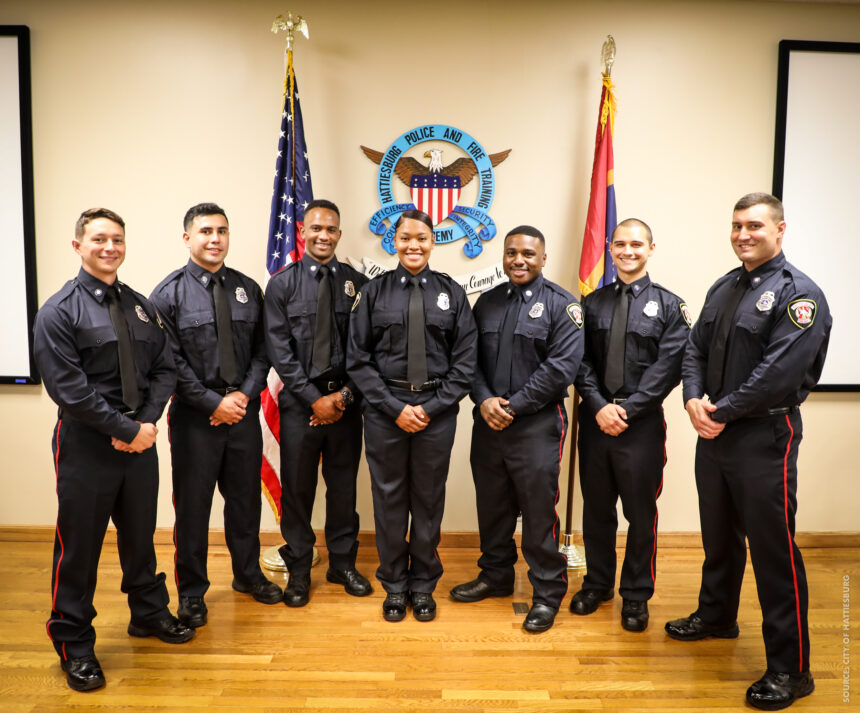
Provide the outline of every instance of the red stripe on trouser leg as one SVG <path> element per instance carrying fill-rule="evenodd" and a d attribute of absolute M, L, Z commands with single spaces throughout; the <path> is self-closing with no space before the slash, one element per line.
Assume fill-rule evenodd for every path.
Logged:
<path fill-rule="evenodd" d="M 794 435 L 794 431 L 787 413 L 785 419 L 790 432 L 790 436 L 786 448 L 784 459 L 783 485 L 784 487 L 784 508 L 788 546 L 793 580 L 796 614 L 798 633 L 799 672 L 803 672 L 803 636 L 800 605 L 796 567 L 794 559 L 793 542 L 789 519 L 788 504 L 788 488 L 787 484 L 788 468 L 788 460 Z"/>

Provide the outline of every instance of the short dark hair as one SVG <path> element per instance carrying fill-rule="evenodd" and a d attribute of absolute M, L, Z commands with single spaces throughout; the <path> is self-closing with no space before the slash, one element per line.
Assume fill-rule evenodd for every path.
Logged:
<path fill-rule="evenodd" d="M 642 220 L 637 218 L 627 218 L 618 223 L 613 231 L 612 236 L 614 239 L 615 232 L 620 228 L 625 227 L 634 227 L 636 226 L 641 227 L 645 230 L 649 244 L 653 244 L 653 235 L 649 225 Z"/>
<path fill-rule="evenodd" d="M 75 226 L 75 236 L 78 241 L 83 237 L 86 225 L 94 220 L 101 218 L 106 218 L 120 225 L 125 231 L 125 224 L 123 219 L 116 213 L 108 208 L 98 207 L 83 211 L 77 220 Z"/>
<path fill-rule="evenodd" d="M 203 202 L 195 205 L 188 209 L 183 220 L 183 225 L 186 232 L 190 229 L 195 218 L 200 216 L 217 215 L 222 215 L 229 224 L 229 220 L 225 212 L 221 207 L 214 203 L 207 203 Z"/>
<path fill-rule="evenodd" d="M 395 232 L 406 219 L 412 219 L 417 220 L 425 224 L 430 230 L 435 242 L 435 236 L 433 223 L 431 217 L 423 211 L 419 210 L 406 210 L 401 213 L 394 226 Z"/>
<path fill-rule="evenodd" d="M 512 235 L 519 235 L 519 234 L 531 236 L 539 239 L 541 243 L 545 246 L 545 238 L 541 231 L 534 227 L 529 225 L 520 225 L 510 230 L 505 236 L 505 240 Z"/>
<path fill-rule="evenodd" d="M 338 206 L 332 201 L 325 199 L 313 199 L 305 208 L 305 215 L 313 209 L 325 209 L 334 212 L 340 220 L 340 212 Z"/>
<path fill-rule="evenodd" d="M 753 192 L 746 195 L 739 199 L 733 208 L 733 212 L 745 210 L 756 205 L 766 205 L 770 210 L 772 219 L 776 222 L 780 222 L 784 220 L 784 208 L 781 200 L 770 194 L 762 192 Z"/>

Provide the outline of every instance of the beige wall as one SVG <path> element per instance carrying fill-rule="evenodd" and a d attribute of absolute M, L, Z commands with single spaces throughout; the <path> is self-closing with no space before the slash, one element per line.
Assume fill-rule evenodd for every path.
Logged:
<path fill-rule="evenodd" d="M 424 123 L 448 123 L 473 135 L 488 151 L 514 150 L 496 172 L 496 198 L 491 213 L 502 231 L 523 221 L 536 224 L 549 236 L 547 276 L 575 291 L 600 87 L 599 50 L 607 32 L 617 39 L 618 57 L 613 74 L 619 101 L 615 146 L 618 216 L 640 216 L 653 226 L 657 244 L 651 276 L 685 297 L 697 315 L 709 283 L 736 264 L 727 239 L 731 205 L 742 193 L 770 188 L 778 40 L 857 40 L 860 7 L 843 5 L 753 2 L 447 2 L 417 5 L 400 2 L 172 2 L 133 2 L 4 0 L 0 22 L 31 27 L 39 303 L 76 273 L 79 262 L 70 247 L 73 222 L 83 208 L 102 203 L 120 212 L 128 223 L 128 257 L 121 278 L 146 293 L 169 271 L 185 262 L 180 221 L 186 207 L 204 199 L 220 202 L 230 214 L 233 240 L 229 263 L 261 280 L 280 103 L 283 40 L 268 31 L 274 16 L 291 8 L 309 18 L 311 41 L 297 40 L 296 58 L 315 192 L 341 204 L 344 234 L 339 254 L 390 262 L 366 226 L 376 207 L 375 166 L 358 150 L 361 143 L 382 150 L 405 130 Z M 856 530 L 856 463 L 849 449 L 858 408 L 857 395 L 813 395 L 805 406 L 798 527 L 803 530 Z M 2 453 L 0 524 L 52 524 L 56 514 L 49 441 L 56 411 L 41 387 L 0 387 L 0 446 Z M 676 390 L 667 400 L 668 460 L 660 521 L 664 531 L 698 530 L 697 502 L 692 470 L 695 439 Z M 475 530 L 474 495 L 468 464 L 469 416 L 464 407 L 452 459 L 444 529 Z M 456 274 L 497 262 L 500 244 L 493 241 L 474 262 L 464 258 L 459 245 L 438 247 L 432 266 Z M 162 420 L 159 526 L 171 526 L 169 453 Z M 358 486 L 363 528 L 373 527 L 368 474 L 363 464 Z M 792 255 L 791 209 L 788 205 L 787 255 L 803 267 L 803 255 Z M 216 505 L 211 525 L 221 527 L 220 505 Z M 277 527 L 266 507 L 264 529 Z"/>

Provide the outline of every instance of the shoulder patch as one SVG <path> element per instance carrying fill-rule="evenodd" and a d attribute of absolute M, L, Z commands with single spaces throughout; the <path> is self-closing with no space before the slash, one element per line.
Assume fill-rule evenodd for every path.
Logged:
<path fill-rule="evenodd" d="M 795 325 L 801 329 L 809 328 L 814 322 L 815 315 L 817 306 L 815 301 L 807 298 L 802 298 L 791 301 L 787 308 L 790 319 Z"/>
<path fill-rule="evenodd" d="M 681 314 L 688 327 L 692 328 L 693 323 L 692 316 L 691 312 L 688 306 L 685 302 L 681 302 L 679 306 Z"/>
<path fill-rule="evenodd" d="M 567 305 L 566 312 L 577 328 L 582 328 L 583 324 L 583 312 L 579 303 L 574 302 Z"/>
<path fill-rule="evenodd" d="M 353 312 L 355 311 L 360 301 L 362 296 L 362 292 L 360 290 L 356 295 L 352 306 L 350 311 Z"/>

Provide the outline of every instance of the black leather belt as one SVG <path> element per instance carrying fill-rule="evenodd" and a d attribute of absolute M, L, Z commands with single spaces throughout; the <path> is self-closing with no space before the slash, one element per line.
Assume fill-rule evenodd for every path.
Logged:
<path fill-rule="evenodd" d="M 419 392 L 438 389 L 441 384 L 441 379 L 431 379 L 418 386 L 413 386 L 409 381 L 394 379 L 383 379 L 387 385 L 405 389 L 415 392 Z"/>
<path fill-rule="evenodd" d="M 799 411 L 799 405 L 793 405 L 793 406 L 770 408 L 745 415 L 749 418 L 759 418 L 780 415 L 785 415 Z"/>
<path fill-rule="evenodd" d="M 341 389 L 346 382 L 344 379 L 316 379 L 311 381 L 321 392 L 328 393 L 332 393 Z"/>
<path fill-rule="evenodd" d="M 212 391 L 220 395 L 225 396 L 228 394 L 239 390 L 238 387 L 228 386 L 230 387 L 213 388 Z"/>

